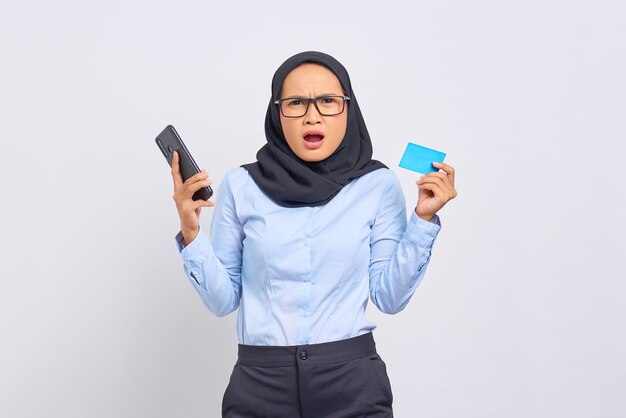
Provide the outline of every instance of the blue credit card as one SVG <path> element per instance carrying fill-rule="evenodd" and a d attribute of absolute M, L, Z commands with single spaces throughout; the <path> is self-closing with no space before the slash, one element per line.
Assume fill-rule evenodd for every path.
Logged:
<path fill-rule="evenodd" d="M 443 162 L 446 155 L 445 153 L 438 151 L 412 143 L 408 143 L 399 165 L 401 167 L 424 174 L 432 172 L 440 170 L 432 165 L 432 162 Z"/>

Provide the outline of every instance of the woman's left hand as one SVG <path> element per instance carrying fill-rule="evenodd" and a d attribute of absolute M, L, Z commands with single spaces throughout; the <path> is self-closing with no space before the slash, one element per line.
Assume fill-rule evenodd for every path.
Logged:
<path fill-rule="evenodd" d="M 430 172 L 421 177 L 416 183 L 419 190 L 418 197 L 418 202 L 415 210 L 417 215 L 421 218 L 430 221 L 436 212 L 440 209 L 450 200 L 457 196 L 457 192 L 454 187 L 455 171 L 452 166 L 442 163 L 433 162 L 433 166 L 442 170 L 438 172 Z"/>

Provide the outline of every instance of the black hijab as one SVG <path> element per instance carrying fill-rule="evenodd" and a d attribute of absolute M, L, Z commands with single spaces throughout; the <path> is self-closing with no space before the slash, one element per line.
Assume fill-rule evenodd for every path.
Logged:
<path fill-rule="evenodd" d="M 331 56 L 318 51 L 306 51 L 288 58 L 275 72 L 272 82 L 272 94 L 265 118 L 265 131 L 267 143 L 257 152 L 257 162 L 241 165 L 248 171 L 261 190 L 280 206 L 289 207 L 317 206 L 327 203 L 347 184 L 353 179 L 380 168 L 386 168 L 385 164 L 372 159 L 372 146 L 368 132 L 352 88 L 348 73 L 344 66 Z M 293 153 L 286 141 L 281 126 L 278 106 L 274 103 L 279 97 L 284 80 L 289 72 L 306 61 L 323 65 L 335 74 L 350 100 L 347 104 L 347 127 L 345 136 L 335 152 L 324 160 L 316 162 L 308 162 L 301 159 Z"/>

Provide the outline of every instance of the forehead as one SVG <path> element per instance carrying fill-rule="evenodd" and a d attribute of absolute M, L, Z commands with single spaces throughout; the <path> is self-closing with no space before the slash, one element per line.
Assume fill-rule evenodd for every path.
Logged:
<path fill-rule="evenodd" d="M 339 80 L 332 71 L 322 65 L 313 63 L 304 63 L 289 72 L 283 83 L 281 91 L 285 94 L 293 94 L 314 92 L 318 90 L 324 90 L 323 93 L 332 92 L 339 94 L 343 92 Z"/>

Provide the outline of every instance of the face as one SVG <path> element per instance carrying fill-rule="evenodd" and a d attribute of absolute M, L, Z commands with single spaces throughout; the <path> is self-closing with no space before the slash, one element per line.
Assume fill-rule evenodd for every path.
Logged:
<path fill-rule="evenodd" d="M 321 116 L 314 104 L 310 104 L 307 112 L 303 117 L 295 118 L 286 118 L 279 110 L 282 129 L 287 142 L 293 152 L 302 160 L 312 162 L 324 160 L 336 150 L 342 141 L 346 131 L 348 102 L 346 102 L 344 110 L 341 114 L 332 116 Z M 293 96 L 309 98 L 332 94 L 343 96 L 344 92 L 338 79 L 333 72 L 321 65 L 312 63 L 305 63 L 292 70 L 285 78 L 279 99 L 285 99 Z M 315 131 L 319 136 L 309 135 L 310 131 Z M 317 140 L 322 136 L 322 140 Z"/>

